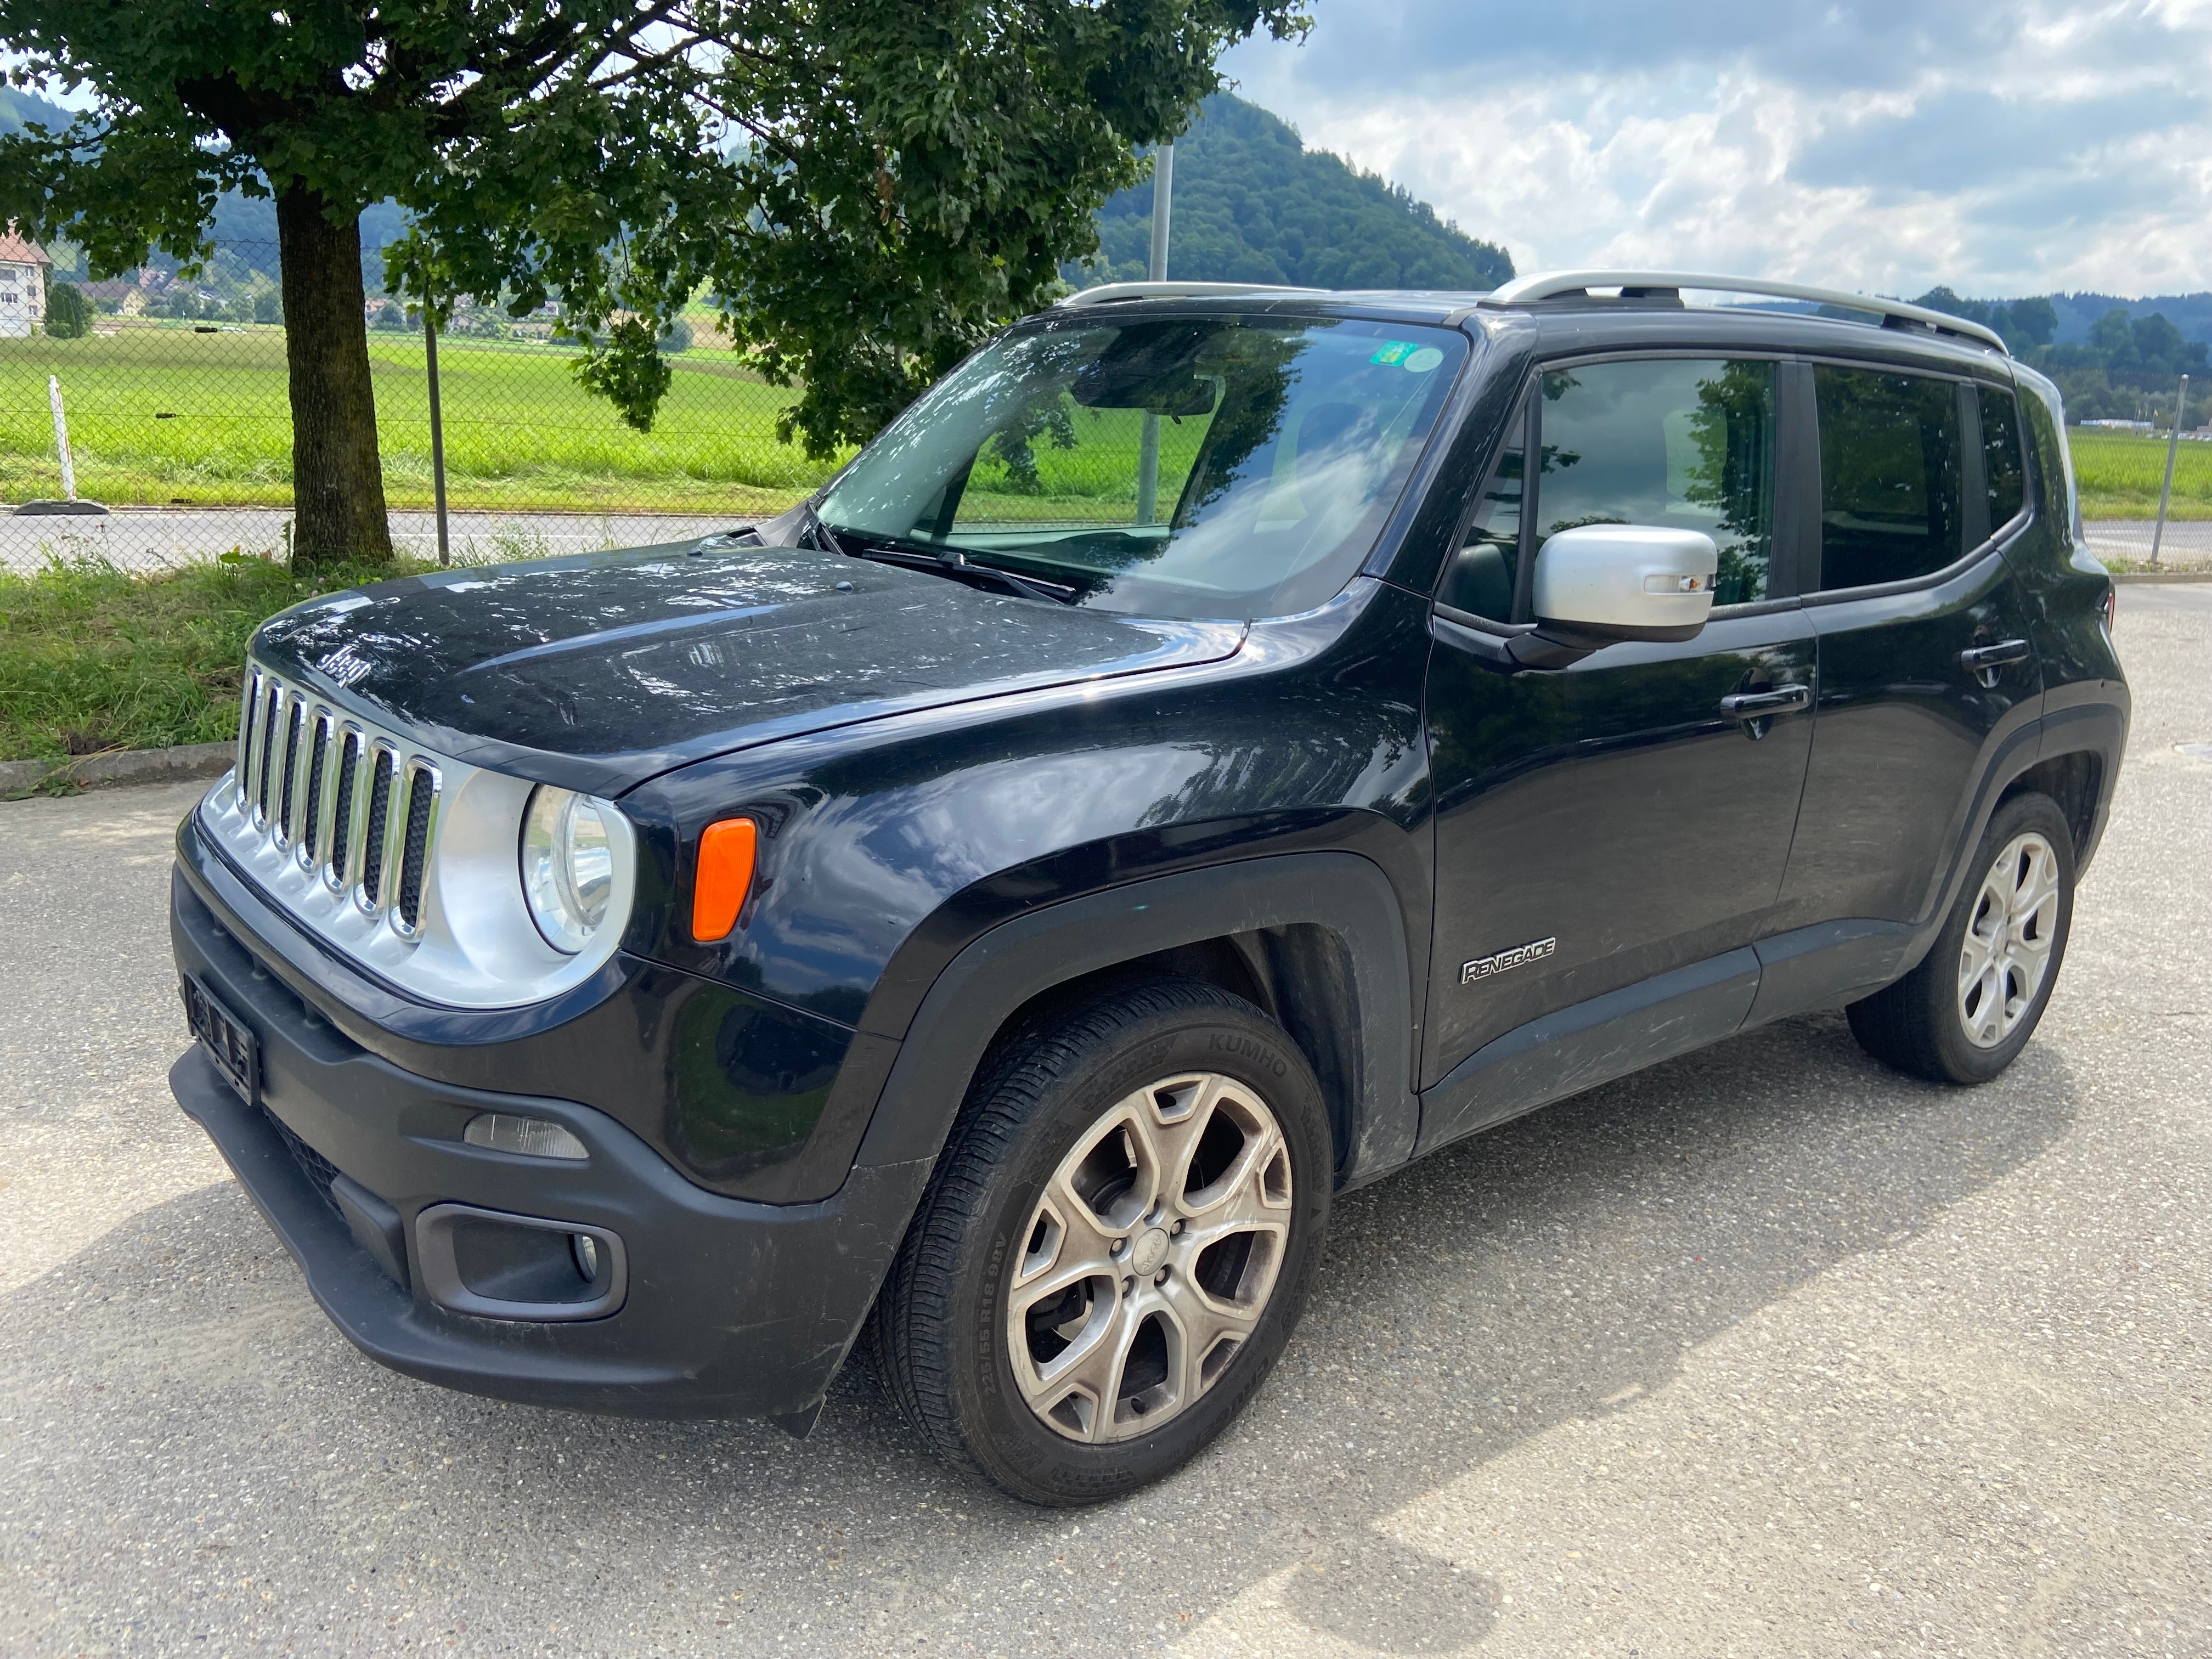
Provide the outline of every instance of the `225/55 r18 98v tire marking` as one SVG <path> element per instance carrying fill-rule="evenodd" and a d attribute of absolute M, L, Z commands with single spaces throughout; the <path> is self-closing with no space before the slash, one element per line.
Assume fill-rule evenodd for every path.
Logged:
<path fill-rule="evenodd" d="M 1121 1440 L 1153 1430 L 1186 1409 L 1221 1376 L 1264 1314 L 1283 1260 L 1293 1203 L 1291 1160 L 1273 1110 L 1253 1088 L 1215 1073 L 1168 1077 L 1124 1096 L 1085 1131 L 1054 1173 L 1031 1213 L 1006 1298 L 1007 1339 L 1017 1383 L 1031 1411 L 1063 1437 L 1088 1443 Z"/>

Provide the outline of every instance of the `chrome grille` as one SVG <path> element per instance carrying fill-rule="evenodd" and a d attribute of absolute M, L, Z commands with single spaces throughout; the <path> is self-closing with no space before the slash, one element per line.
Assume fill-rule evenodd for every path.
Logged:
<path fill-rule="evenodd" d="M 298 840 L 298 856 L 303 867 L 313 868 L 323 855 L 322 833 L 330 818 L 323 810 L 325 781 L 336 726 L 328 710 L 318 710 L 313 718 L 309 737 L 303 819 Z"/>
<path fill-rule="evenodd" d="M 253 767 L 252 813 L 257 827 L 267 824 L 271 750 L 283 693 L 277 684 L 265 677 L 259 677 L 265 687 L 257 721 L 256 750 Z"/>
<path fill-rule="evenodd" d="M 331 819 L 333 833 L 323 860 L 326 884 L 334 890 L 343 891 L 354 868 L 357 840 L 355 811 L 358 774 L 364 738 L 358 727 L 342 728 L 337 739 L 339 753 L 337 775 Z"/>
<path fill-rule="evenodd" d="M 281 766 L 277 783 L 276 839 L 279 846 L 289 844 L 294 836 L 295 821 L 294 813 L 302 727 L 306 716 L 305 705 L 296 697 L 287 698 Z"/>
<path fill-rule="evenodd" d="M 411 935 L 419 928 L 422 896 L 427 872 L 428 853 L 441 781 L 436 769 L 419 763 L 410 765 L 396 896 L 394 902 L 395 925 L 403 934 Z"/>
<path fill-rule="evenodd" d="M 387 744 L 376 744 L 370 750 L 370 787 L 363 830 L 360 886 L 356 896 L 362 909 L 373 912 L 381 908 L 383 878 L 388 859 L 391 799 L 397 766 L 397 752 Z"/>
<path fill-rule="evenodd" d="M 250 665 L 243 690 L 234 787 L 241 850 L 276 849 L 287 864 L 410 943 L 421 933 L 435 849 L 445 763 L 257 665 Z"/>

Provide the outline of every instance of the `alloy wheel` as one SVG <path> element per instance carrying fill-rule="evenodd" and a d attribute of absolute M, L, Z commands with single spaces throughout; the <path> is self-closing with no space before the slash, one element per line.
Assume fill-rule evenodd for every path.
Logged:
<path fill-rule="evenodd" d="M 1087 1128 L 1055 1171 L 1030 1214 L 1008 1294 L 1006 1324 L 1016 1382 L 1030 1408 L 1060 1435 L 1081 1442 L 1121 1441 L 1149 1431 L 1187 1409 L 1222 1376 L 1257 1325 L 1273 1291 L 1288 1241 L 1292 1201 L 1292 1166 L 1282 1130 L 1267 1101 L 1242 1081 L 1205 1072 L 1166 1078 L 1125 1096 Z"/>
<path fill-rule="evenodd" d="M 1984 878 L 1962 942 L 1957 979 L 1957 1008 L 1964 1031 L 1975 1047 L 1991 1049 L 2011 1035 L 2033 1007 L 2048 972 L 2063 901 L 2058 860 L 2048 839 L 2031 830 L 2008 842 Z"/>

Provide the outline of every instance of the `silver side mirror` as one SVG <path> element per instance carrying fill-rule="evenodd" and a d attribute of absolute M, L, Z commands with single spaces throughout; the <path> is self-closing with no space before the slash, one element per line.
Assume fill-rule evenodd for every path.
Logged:
<path fill-rule="evenodd" d="M 1533 611 L 1540 625 L 1604 641 L 1616 640 L 1686 641 L 1701 631 L 1712 605 L 1717 562 L 1717 545 L 1709 535 L 1687 529 L 1629 525 L 1594 525 L 1562 530 L 1546 540 L 1536 556 L 1532 589 Z"/>

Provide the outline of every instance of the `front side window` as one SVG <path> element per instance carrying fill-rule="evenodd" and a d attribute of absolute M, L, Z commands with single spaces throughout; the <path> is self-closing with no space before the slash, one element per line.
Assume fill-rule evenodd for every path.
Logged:
<path fill-rule="evenodd" d="M 1547 538 L 1569 528 L 1606 523 L 1699 530 L 1713 538 L 1718 555 L 1716 604 L 1744 604 L 1767 597 L 1775 489 L 1776 365 L 1770 362 L 1698 359 L 1653 359 L 1592 364 L 1547 372 L 1540 379 L 1540 461 L 1533 488 L 1538 559 Z M 1437 595 L 1443 603 L 1494 620 L 1507 621 L 1515 589 L 1515 559 L 1523 501 L 1522 425 L 1517 418 Z"/>
<path fill-rule="evenodd" d="M 1501 623 L 1513 621 L 1523 482 L 1523 455 L 1526 410 L 1515 414 L 1504 448 L 1481 491 L 1437 595 L 1440 603 L 1457 610 Z"/>
<path fill-rule="evenodd" d="M 1067 324 L 1012 334 L 985 349 L 904 413 L 836 481 L 818 506 L 822 521 L 842 540 L 997 563 L 1064 586 L 1079 603 L 1117 611 L 1188 617 L 1252 617 L 1306 610 L 1335 594 L 1370 552 L 1469 349 L 1465 336 L 1443 330 L 1345 320 L 1211 316 Z"/>
<path fill-rule="evenodd" d="M 1599 364 L 1545 374 L 1542 380 L 1541 460 L 1536 487 L 1538 517 L 1544 538 L 1571 527 L 1610 522 L 1699 530 L 1713 538 L 1719 556 L 1714 604 L 1743 604 L 1765 598 L 1772 544 L 1777 367 L 1772 362 L 1669 359 Z"/>
<path fill-rule="evenodd" d="M 1913 579 L 1940 570 L 1963 553 L 1960 406 L 1954 382 L 1924 376 L 1821 366 L 1814 369 L 1821 470 L 1821 591 L 1831 591 Z"/>

